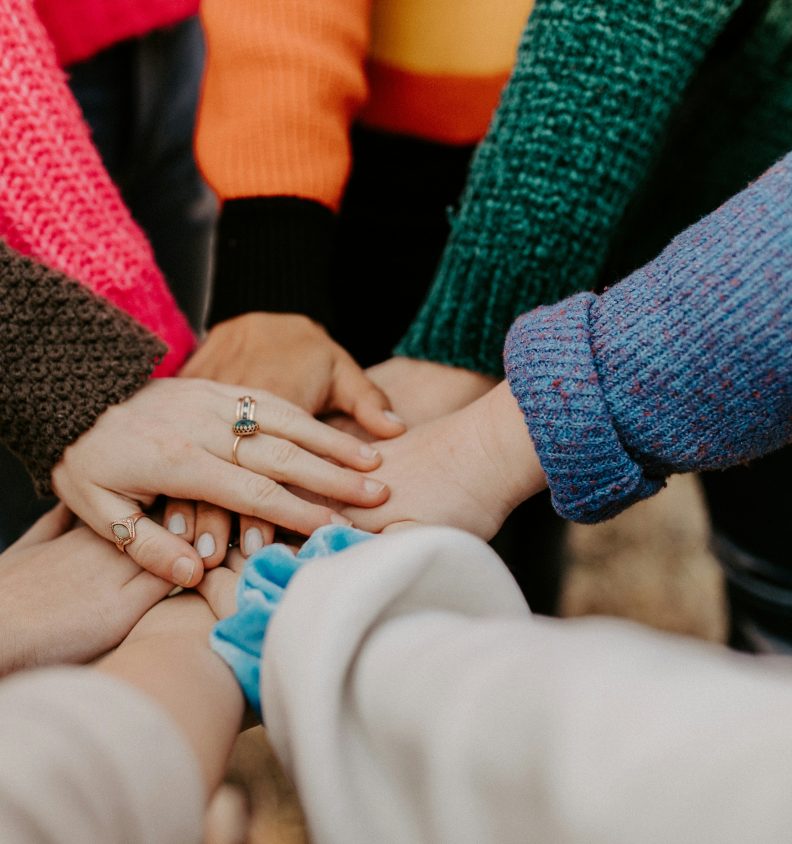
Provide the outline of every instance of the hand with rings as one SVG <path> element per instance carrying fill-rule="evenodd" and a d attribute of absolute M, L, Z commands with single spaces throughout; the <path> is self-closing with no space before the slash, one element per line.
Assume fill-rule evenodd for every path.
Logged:
<path fill-rule="evenodd" d="M 390 491 L 368 473 L 380 466 L 379 452 L 352 436 L 333 429 L 288 402 L 266 392 L 241 389 L 200 379 L 154 379 L 128 400 L 105 411 L 92 428 L 68 447 L 52 474 L 53 490 L 82 520 L 144 568 L 178 585 L 192 586 L 201 581 L 204 569 L 217 565 L 224 559 L 229 535 L 228 516 L 217 508 L 239 513 L 243 537 L 251 530 L 268 537 L 274 525 L 307 535 L 323 524 L 349 522 L 330 508 L 304 499 L 285 488 L 290 485 L 322 497 L 365 508 L 384 503 Z M 180 500 L 199 502 L 195 509 L 184 507 L 183 530 L 168 530 L 143 514 L 161 494 L 171 498 L 165 519 L 172 522 Z M 208 533 L 213 547 L 208 547 L 200 538 Z"/>

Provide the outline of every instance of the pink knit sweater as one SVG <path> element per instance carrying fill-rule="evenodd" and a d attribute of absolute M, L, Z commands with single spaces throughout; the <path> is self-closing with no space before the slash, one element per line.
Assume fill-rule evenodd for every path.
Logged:
<path fill-rule="evenodd" d="M 68 89 L 45 31 L 35 14 L 31 0 L 0 0 L 0 236 L 14 248 L 76 279 L 129 314 L 165 341 L 170 349 L 156 375 L 174 374 L 195 344 L 192 332 L 170 293 L 146 239 L 133 220 L 103 166 L 78 107 Z"/>
<path fill-rule="evenodd" d="M 154 29 L 175 24 L 197 13 L 199 0 L 35 0 L 35 7 L 55 46 L 58 59 L 63 66 L 84 59 L 121 40 L 146 34 Z"/>

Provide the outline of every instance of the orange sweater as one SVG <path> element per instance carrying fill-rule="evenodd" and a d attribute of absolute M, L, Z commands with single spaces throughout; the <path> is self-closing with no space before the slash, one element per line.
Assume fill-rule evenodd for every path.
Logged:
<path fill-rule="evenodd" d="M 294 196 L 313 200 L 335 211 L 340 204 L 350 166 L 349 128 L 355 119 L 375 128 L 450 144 L 473 144 L 482 137 L 512 65 L 518 39 L 534 0 L 236 0 L 232 7 L 224 0 L 202 0 L 202 16 L 208 40 L 208 59 L 197 133 L 197 153 L 203 171 L 221 199 L 263 196 Z"/>

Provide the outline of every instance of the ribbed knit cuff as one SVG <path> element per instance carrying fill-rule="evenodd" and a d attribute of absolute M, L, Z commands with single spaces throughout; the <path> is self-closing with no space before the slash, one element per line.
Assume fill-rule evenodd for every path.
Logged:
<path fill-rule="evenodd" d="M 234 199 L 225 202 L 220 217 L 216 245 L 213 300 L 209 320 L 210 325 L 253 311 L 292 312 L 306 315 L 327 327 L 332 327 L 333 311 L 329 285 L 329 277 L 336 223 L 335 212 L 315 201 L 298 197 L 278 196 Z"/>
<path fill-rule="evenodd" d="M 582 523 L 594 523 L 614 516 L 634 503 L 655 494 L 666 483 L 663 477 L 649 477 L 625 449 L 615 429 L 600 382 L 590 342 L 590 309 L 597 297 L 590 293 L 581 293 L 555 306 L 539 308 L 519 318 L 509 332 L 504 355 L 505 367 L 511 390 L 521 406 L 550 489 L 554 507 L 562 517 Z"/>
<path fill-rule="evenodd" d="M 166 351 L 166 346 L 127 315 L 82 286 L 12 251 L 0 241 L 0 390 L 0 439 L 19 457 L 30 474 L 40 495 L 50 493 L 50 474 L 66 447 L 92 426 L 105 409 L 135 394 L 145 383 Z"/>

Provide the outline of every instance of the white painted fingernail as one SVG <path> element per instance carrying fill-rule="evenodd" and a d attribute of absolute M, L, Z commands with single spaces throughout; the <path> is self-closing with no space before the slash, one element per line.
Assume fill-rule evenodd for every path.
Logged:
<path fill-rule="evenodd" d="M 196 544 L 196 549 L 201 557 L 205 559 L 213 555 L 216 550 L 215 541 L 211 533 L 202 533 Z"/>
<path fill-rule="evenodd" d="M 330 518 L 330 522 L 334 524 L 348 526 L 352 526 L 352 521 L 341 515 L 335 512 Z"/>
<path fill-rule="evenodd" d="M 177 583 L 183 586 L 187 586 L 192 579 L 195 568 L 195 561 L 189 558 L 181 557 L 175 561 L 172 572 L 173 580 Z"/>
<path fill-rule="evenodd" d="M 252 527 L 245 530 L 243 545 L 243 550 L 246 556 L 249 556 L 263 547 L 263 536 L 261 531 L 257 528 Z"/>
<path fill-rule="evenodd" d="M 390 410 L 384 410 L 383 415 L 390 421 L 396 424 L 401 425 L 405 425 L 404 420 L 394 412 Z"/>
<path fill-rule="evenodd" d="M 172 534 L 181 535 L 187 533 L 187 528 L 186 521 L 183 515 L 177 512 L 176 514 L 172 515 L 168 522 L 167 528 Z"/>
<path fill-rule="evenodd" d="M 375 495 L 380 494 L 383 490 L 385 485 L 378 481 L 372 479 L 368 479 L 364 481 L 363 485 L 366 492 L 371 495 Z"/>
<path fill-rule="evenodd" d="M 369 460 L 373 460 L 379 457 L 379 452 L 375 449 L 367 445 L 362 445 L 359 449 L 359 454 L 365 459 Z"/>

